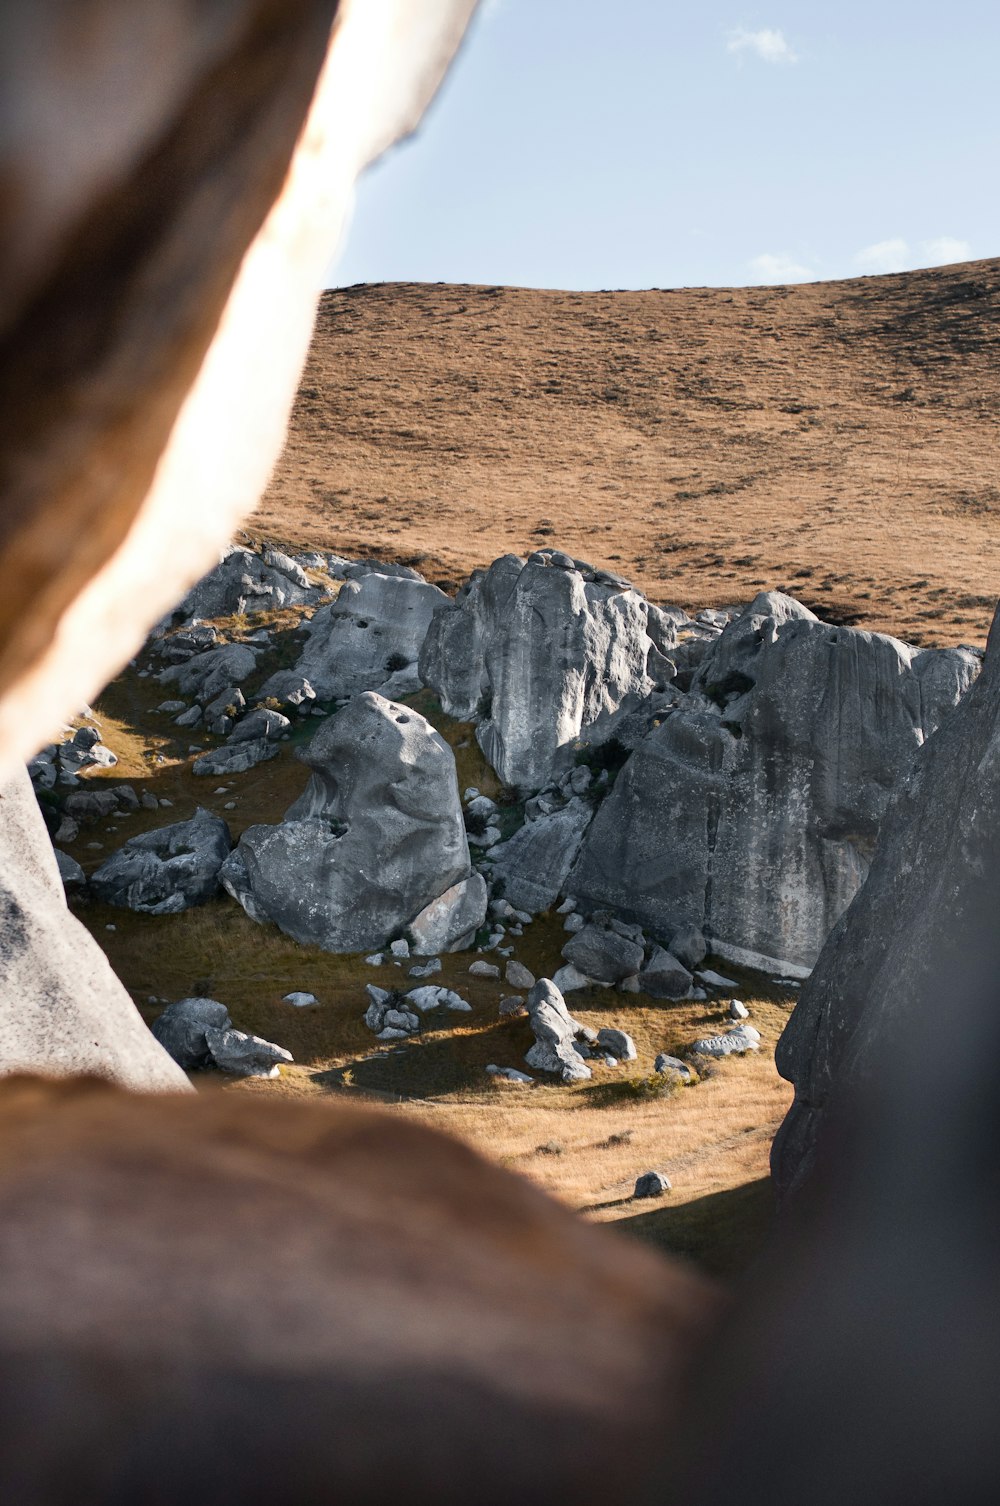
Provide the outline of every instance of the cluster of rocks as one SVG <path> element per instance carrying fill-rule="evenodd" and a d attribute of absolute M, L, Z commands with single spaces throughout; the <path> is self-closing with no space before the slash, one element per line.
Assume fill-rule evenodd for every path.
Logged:
<path fill-rule="evenodd" d="M 79 776 L 86 770 L 109 768 L 118 764 L 117 756 L 102 742 L 99 727 L 92 725 L 84 725 L 76 730 L 68 741 L 46 745 L 31 761 L 27 767 L 35 791 L 50 791 L 58 785 L 77 786 L 80 781 Z"/>
<path fill-rule="evenodd" d="M 232 838 L 226 821 L 199 806 L 192 818 L 131 837 L 90 875 L 89 888 L 96 899 L 112 905 L 152 915 L 173 914 L 204 902 L 219 893 L 219 875 L 232 847 Z"/>
<path fill-rule="evenodd" d="M 367 983 L 366 990 L 370 1002 L 364 1016 L 365 1025 L 380 1039 L 386 1041 L 401 1040 L 418 1033 L 421 1028 L 421 1015 L 441 1009 L 454 1012 L 471 1012 L 471 1005 L 453 990 L 437 985 L 425 985 L 405 991 L 384 989 Z"/>
<path fill-rule="evenodd" d="M 312 585 L 300 561 L 266 544 L 259 552 L 242 546 L 232 545 L 223 552 L 219 564 L 194 587 L 172 616 L 172 620 L 215 618 L 312 605 L 320 601 L 325 593 L 322 587 Z"/>
<path fill-rule="evenodd" d="M 293 1059 L 288 1051 L 257 1036 L 234 1029 L 226 1006 L 215 1000 L 202 997 L 191 997 L 170 1005 L 153 1021 L 152 1034 L 172 1059 L 186 1071 L 214 1067 L 232 1076 L 275 1078 L 279 1076 L 279 1063 L 290 1063 Z"/>

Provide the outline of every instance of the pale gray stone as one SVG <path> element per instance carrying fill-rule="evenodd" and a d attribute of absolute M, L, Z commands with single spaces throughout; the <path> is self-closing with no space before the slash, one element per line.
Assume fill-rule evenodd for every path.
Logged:
<path fill-rule="evenodd" d="M 482 960 L 477 960 L 472 963 L 468 970 L 471 976 L 487 979 L 500 979 L 500 969 L 497 965 L 486 962 Z"/>
<path fill-rule="evenodd" d="M 217 1029 L 209 1026 L 204 1033 L 212 1061 L 222 1071 L 233 1076 L 275 1078 L 279 1076 L 279 1063 L 291 1063 L 293 1059 L 290 1052 L 257 1036 L 230 1028 Z"/>
<path fill-rule="evenodd" d="M 638 971 L 643 962 L 643 948 L 639 944 L 608 930 L 589 925 L 577 932 L 562 948 L 562 955 L 568 962 L 587 977 L 599 982 L 616 983 Z"/>
<path fill-rule="evenodd" d="M 513 988 L 525 990 L 531 988 L 536 981 L 534 976 L 524 964 L 514 959 L 507 961 L 505 969 L 505 981 Z"/>
<path fill-rule="evenodd" d="M 488 1074 L 520 1086 L 534 1086 L 534 1080 L 531 1076 L 513 1068 L 507 1067 L 501 1067 L 494 1064 L 488 1064 L 485 1069 Z"/>
<path fill-rule="evenodd" d="M 408 929 L 434 901 L 469 877 L 471 867 L 458 793 L 454 756 L 444 739 L 416 712 L 367 693 L 355 697 L 341 712 L 325 720 L 302 757 L 313 773 L 307 789 L 278 826 L 250 826 L 239 842 L 240 870 L 228 866 L 222 881 L 254 917 L 267 916 L 295 939 L 334 951 L 365 951 Z M 481 896 L 481 914 L 485 914 L 486 894 L 477 881 L 469 889 Z M 444 949 L 435 934 L 426 950 L 434 954 Z"/>
<path fill-rule="evenodd" d="M 482 718 L 476 734 L 484 753 L 505 783 L 526 790 L 538 790 L 573 761 L 580 738 L 599 743 L 612 733 L 615 718 L 635 705 L 653 688 L 646 664 L 653 646 L 646 632 L 647 604 L 639 594 L 556 551 L 539 551 L 526 562 L 510 554 L 496 561 L 486 573 L 477 572 L 451 605 L 430 625 L 420 658 L 421 677 L 437 692 L 446 711 L 463 719 Z"/>
<path fill-rule="evenodd" d="M 778 1192 L 785 1197 L 799 1188 L 811 1172 L 817 1139 L 827 1116 L 862 1093 L 877 1094 L 888 1063 L 921 1029 L 922 1057 L 913 1057 L 911 1108 L 937 1094 L 935 1048 L 947 1053 L 949 1013 L 969 1010 L 977 989 L 982 1001 L 995 986 L 997 913 L 1000 873 L 1000 612 L 996 613 L 981 675 L 955 710 L 925 744 L 882 827 L 871 870 L 859 894 L 829 936 L 775 1051 L 778 1071 L 795 1086 L 795 1100 L 773 1144 L 772 1171 Z M 937 1109 L 943 1126 L 934 1148 L 942 1154 L 955 1117 L 966 1110 L 953 1093 Z M 974 1015 L 966 1013 L 965 1040 L 970 1042 Z M 968 979 L 968 994 L 955 984 Z"/>
<path fill-rule="evenodd" d="M 637 1059 L 637 1051 L 632 1037 L 622 1030 L 611 1027 L 603 1027 L 597 1031 L 597 1046 L 609 1052 L 619 1060 L 633 1061 Z"/>
<path fill-rule="evenodd" d="M 561 992 L 551 979 L 539 979 L 529 993 L 527 1003 L 530 1022 L 536 1041 L 526 1054 L 525 1062 L 538 1070 L 557 1073 L 564 1082 L 580 1081 L 590 1079 L 593 1073 L 576 1048 L 578 1042 L 584 1042 L 588 1035 L 583 1026 L 570 1015 Z"/>
<path fill-rule="evenodd" d="M 742 1054 L 760 1049 L 760 1033 L 751 1025 L 741 1024 L 714 1036 L 700 1039 L 691 1046 L 691 1053 L 713 1057 L 722 1057 L 734 1054 Z"/>
<path fill-rule="evenodd" d="M 231 643 L 198 653 L 185 663 L 171 666 L 159 673 L 158 680 L 165 684 L 175 684 L 182 695 L 195 697 L 199 704 L 204 706 L 248 678 L 255 671 L 257 660 L 255 651 L 244 643 Z"/>
<path fill-rule="evenodd" d="M 760 597 L 716 639 L 696 672 L 691 694 L 637 745 L 587 832 L 568 884 L 583 903 L 626 911 L 662 935 L 697 928 L 708 938 L 712 951 L 743 965 L 805 976 L 826 937 L 865 877 L 881 821 L 925 740 L 948 717 L 979 671 L 979 659 L 967 650 L 918 650 L 882 635 L 826 625 L 789 597 L 770 592 Z"/>
<path fill-rule="evenodd" d="M 291 724 L 288 718 L 273 710 L 264 708 L 259 708 L 245 715 L 237 724 L 227 740 L 231 746 L 245 741 L 263 739 L 275 741 L 288 731 Z"/>
<path fill-rule="evenodd" d="M 660 1196 L 672 1189 L 672 1183 L 665 1173 L 657 1171 L 649 1171 L 639 1176 L 636 1181 L 633 1196 L 637 1199 L 651 1198 Z"/>
<path fill-rule="evenodd" d="M 223 553 L 219 562 L 189 593 L 177 611 L 183 619 L 220 617 L 308 605 L 322 599 L 324 592 L 311 586 L 298 564 L 278 551 L 266 549 L 263 557 L 252 550 L 231 545 Z"/>
<path fill-rule="evenodd" d="M 665 1053 L 659 1053 L 655 1059 L 654 1064 L 654 1071 L 661 1074 L 678 1076 L 685 1084 L 691 1082 L 693 1075 L 689 1066 L 680 1059 Z"/>
<path fill-rule="evenodd" d="M 320 698 L 345 697 L 378 689 L 395 669 L 415 662 L 435 612 L 451 605 L 447 595 L 424 581 L 372 572 L 345 584 L 336 600 L 316 612 L 309 627 L 306 645 L 295 671 L 308 681 Z"/>
<path fill-rule="evenodd" d="M 412 943 L 412 951 L 416 956 L 461 950 L 471 946 L 476 933 L 485 920 L 487 901 L 486 882 L 480 874 L 474 872 L 450 887 L 416 915 L 407 927 Z"/>

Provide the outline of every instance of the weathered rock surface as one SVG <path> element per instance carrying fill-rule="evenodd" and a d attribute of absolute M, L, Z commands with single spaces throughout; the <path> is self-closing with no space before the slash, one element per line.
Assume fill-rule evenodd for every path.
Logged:
<path fill-rule="evenodd" d="M 66 892 L 83 889 L 86 885 L 86 879 L 84 871 L 78 861 L 57 847 L 54 852 L 60 879 Z"/>
<path fill-rule="evenodd" d="M 599 982 L 614 983 L 639 972 L 644 960 L 644 951 L 641 945 L 610 930 L 588 924 L 574 934 L 562 949 L 562 956 L 582 974 Z"/>
<path fill-rule="evenodd" d="M 563 890 L 586 831 L 593 817 L 594 807 L 584 799 L 573 799 L 562 809 L 527 822 L 505 842 L 498 843 L 490 851 L 490 873 L 495 892 L 502 894 L 514 907 L 533 915 L 550 908 Z"/>
<path fill-rule="evenodd" d="M 433 956 L 439 952 L 460 950 L 471 944 L 486 915 L 487 893 L 485 881 L 479 873 L 472 873 L 424 907 L 407 925 L 412 955 Z"/>
<path fill-rule="evenodd" d="M 5 785 L 0 800 L 0 1076 L 19 1071 L 61 1076 L 91 1072 L 131 1088 L 151 1091 L 187 1088 L 186 1078 L 149 1032 L 124 988 L 114 975 L 103 953 L 68 909 L 53 851 L 26 772 Z"/>
<path fill-rule="evenodd" d="M 434 614 L 451 603 L 440 589 L 423 581 L 371 572 L 344 584 L 337 599 L 314 614 L 305 648 L 295 670 L 310 683 L 319 698 L 344 697 L 379 689 L 394 672 L 415 664 Z"/>
<path fill-rule="evenodd" d="M 323 590 L 311 586 L 300 565 L 279 551 L 268 547 L 263 555 L 239 546 L 231 546 L 224 551 L 220 561 L 189 593 L 177 611 L 182 618 L 212 618 L 312 604 L 322 599 Z"/>
<path fill-rule="evenodd" d="M 870 1083 L 876 1061 L 894 1039 L 904 1038 L 912 1012 L 928 1007 L 950 978 L 965 976 L 978 985 L 976 971 L 985 949 L 995 941 L 1000 885 L 1000 611 L 995 618 L 981 675 L 956 710 L 919 752 L 910 777 L 883 824 L 870 873 L 855 900 L 832 931 L 779 1042 L 775 1055 L 779 1072 L 795 1085 L 795 1100 L 774 1142 L 771 1168 L 779 1194 L 786 1195 L 801 1185 L 811 1170 L 817 1137 L 826 1116 L 853 1088 Z M 941 994 L 942 1007 L 959 1007 Z"/>
<path fill-rule="evenodd" d="M 277 670 L 263 682 L 258 691 L 258 698 L 263 701 L 274 699 L 283 705 L 296 707 L 315 700 L 317 695 L 310 682 L 296 670 Z"/>
<path fill-rule="evenodd" d="M 633 1039 L 628 1033 L 613 1027 L 603 1027 L 598 1030 L 596 1042 L 597 1047 L 609 1053 L 620 1061 L 632 1061 L 637 1059 L 637 1052 Z"/>
<path fill-rule="evenodd" d="M 257 661 L 255 649 L 243 643 L 230 643 L 219 647 L 207 649 L 182 663 L 169 666 L 157 676 L 161 683 L 176 685 L 181 696 L 193 696 L 202 707 L 235 687 L 254 673 Z"/>
<path fill-rule="evenodd" d="M 186 1071 L 207 1066 L 212 1059 L 206 1036 L 208 1028 L 223 1032 L 231 1027 L 231 1021 L 227 1007 L 219 1001 L 203 997 L 191 997 L 168 1005 L 152 1024 L 152 1033 L 177 1064 Z"/>
<path fill-rule="evenodd" d="M 174 914 L 213 897 L 219 890 L 219 873 L 233 843 L 227 824 L 200 806 L 190 820 L 172 824 L 131 838 L 90 876 L 91 892 L 103 902 L 148 914 Z"/>
<path fill-rule="evenodd" d="M 540 979 L 529 992 L 527 1002 L 530 1024 L 537 1040 L 525 1055 L 526 1064 L 538 1070 L 557 1073 L 564 1082 L 587 1080 L 592 1076 L 591 1070 L 575 1047 L 577 1041 L 585 1042 L 593 1035 L 570 1015 L 561 992 L 550 979 Z"/>
<path fill-rule="evenodd" d="M 695 927 L 709 938 L 713 950 L 738 962 L 803 977 L 813 964 L 828 933 L 865 878 L 881 820 L 923 743 L 950 713 L 979 671 L 979 658 L 966 650 L 917 650 L 885 636 L 826 625 L 790 598 L 773 592 L 760 597 L 720 634 L 695 675 L 691 691 L 634 750 L 587 833 L 568 885 L 583 900 L 625 910 L 664 936 Z"/>
<path fill-rule="evenodd" d="M 525 564 L 515 556 L 505 556 L 479 575 L 430 626 L 420 659 L 421 674 L 451 714 L 466 718 L 482 716 L 476 735 L 485 755 L 505 783 L 523 789 L 539 789 L 572 761 L 577 740 L 600 742 L 610 735 L 616 717 L 640 703 L 667 670 L 647 631 L 648 609 L 644 598 L 616 578 L 601 574 L 555 550 L 534 553 Z"/>
<path fill-rule="evenodd" d="M 215 1028 L 208 1026 L 205 1032 L 206 1041 L 213 1063 L 222 1071 L 234 1076 L 275 1078 L 279 1076 L 279 1062 L 292 1062 L 292 1054 L 283 1048 L 254 1035 L 231 1028 Z"/>
<path fill-rule="evenodd" d="M 223 873 L 223 883 L 254 919 L 269 918 L 295 939 L 335 951 L 362 951 L 377 948 L 417 919 L 429 954 L 445 949 L 441 937 L 476 929 L 486 914 L 486 887 L 470 879 L 471 869 L 451 748 L 418 713 L 365 692 L 323 723 L 303 756 L 313 773 L 307 789 L 278 826 L 251 826 L 241 837 L 236 856 Z M 454 891 L 437 916 L 424 913 L 450 891 Z"/>
<path fill-rule="evenodd" d="M 691 1047 L 692 1054 L 714 1057 L 723 1057 L 734 1054 L 743 1054 L 760 1049 L 760 1033 L 752 1026 L 744 1024 L 726 1030 L 718 1035 L 697 1040 Z"/>
<path fill-rule="evenodd" d="M 672 1188 L 672 1183 L 665 1173 L 654 1171 L 650 1171 L 640 1175 L 636 1180 L 633 1197 L 639 1199 L 661 1196 Z"/>

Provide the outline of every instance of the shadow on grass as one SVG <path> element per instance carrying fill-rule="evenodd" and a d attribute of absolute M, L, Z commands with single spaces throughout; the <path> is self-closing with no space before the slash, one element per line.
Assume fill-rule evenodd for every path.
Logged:
<path fill-rule="evenodd" d="M 775 1215 L 774 1198 L 770 1178 L 765 1177 L 736 1188 L 706 1195 L 683 1204 L 671 1203 L 668 1199 L 617 1223 L 617 1229 L 634 1235 L 666 1253 L 686 1257 L 711 1274 L 724 1277 L 734 1276 L 746 1270 L 761 1252 L 771 1232 Z"/>
<path fill-rule="evenodd" d="M 440 1020 L 424 1018 L 424 1033 L 393 1049 L 358 1058 L 346 1065 L 315 1074 L 313 1081 L 332 1088 L 347 1087 L 394 1097 L 429 1100 L 448 1094 L 484 1089 L 490 1083 L 484 1069 L 487 1063 L 511 1064 L 509 1059 L 519 1053 L 511 1048 L 511 1039 L 517 1037 L 510 1024 L 498 1021 L 453 1035 L 454 1019 L 443 1015 Z"/>

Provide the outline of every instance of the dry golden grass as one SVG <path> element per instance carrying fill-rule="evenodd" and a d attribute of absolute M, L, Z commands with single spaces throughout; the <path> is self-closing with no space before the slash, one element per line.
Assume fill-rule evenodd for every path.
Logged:
<path fill-rule="evenodd" d="M 1000 517 L 996 456 L 1000 447 L 1000 260 L 898 275 L 800 287 L 591 293 L 437 285 L 368 285 L 325 293 L 285 452 L 257 519 L 266 537 L 417 564 L 431 578 L 454 582 L 508 549 L 523 553 L 550 543 L 628 575 L 653 598 L 692 607 L 746 600 L 758 590 L 783 585 L 830 619 L 875 627 L 919 643 L 982 642 L 998 589 L 994 549 Z"/>

